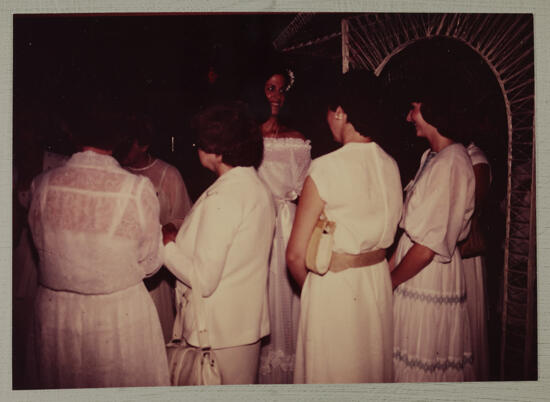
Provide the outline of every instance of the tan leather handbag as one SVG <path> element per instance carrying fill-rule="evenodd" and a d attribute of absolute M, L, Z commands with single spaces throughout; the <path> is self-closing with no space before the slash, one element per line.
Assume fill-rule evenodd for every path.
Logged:
<path fill-rule="evenodd" d="M 310 270 L 320 275 L 324 275 L 329 269 L 332 256 L 332 250 L 334 242 L 333 238 L 335 229 L 335 222 L 329 221 L 323 212 L 320 216 L 314 228 L 311 236 L 309 240 L 306 255 L 306 267 Z"/>

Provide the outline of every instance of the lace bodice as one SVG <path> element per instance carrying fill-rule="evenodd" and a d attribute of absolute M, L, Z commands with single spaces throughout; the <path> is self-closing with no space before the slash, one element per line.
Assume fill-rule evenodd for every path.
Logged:
<path fill-rule="evenodd" d="M 297 198 L 301 191 L 303 183 L 307 175 L 308 168 L 311 161 L 310 153 L 311 149 L 310 141 L 297 138 L 270 138 L 264 138 L 264 156 L 263 161 L 258 170 L 258 174 L 267 185 L 276 199 L 287 200 L 293 200 Z"/>
<path fill-rule="evenodd" d="M 152 185 L 149 179 L 131 174 L 122 169 L 112 157 L 87 151 L 73 155 L 64 166 L 50 171 L 38 177 L 31 186 L 32 198 L 29 214 L 29 223 L 40 258 L 40 282 L 51 289 L 72 291 L 85 294 L 103 294 L 126 288 L 140 282 L 146 275 L 155 271 L 161 263 L 159 204 Z"/>

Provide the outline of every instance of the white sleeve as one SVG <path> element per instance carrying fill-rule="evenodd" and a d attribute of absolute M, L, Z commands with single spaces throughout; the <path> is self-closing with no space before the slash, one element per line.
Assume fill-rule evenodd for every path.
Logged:
<path fill-rule="evenodd" d="M 474 183 L 473 172 L 466 170 L 472 167 L 455 158 L 447 158 L 439 160 L 434 160 L 433 166 L 424 173 L 426 180 L 424 186 L 423 196 L 414 198 L 415 205 L 408 205 L 413 208 L 414 213 L 409 213 L 405 215 L 403 227 L 413 241 L 429 248 L 436 253 L 435 259 L 442 263 L 450 262 L 465 223 L 473 213 L 474 197 Z"/>
<path fill-rule="evenodd" d="M 196 205 L 186 224 L 180 229 L 174 243 L 170 243 L 165 246 L 165 264 L 172 273 L 185 284 L 189 285 L 189 270 L 194 269 L 201 285 L 204 297 L 210 296 L 216 289 L 221 279 L 228 252 L 235 234 L 241 222 L 242 208 L 236 196 L 213 191 L 200 201 L 201 205 Z M 194 243 L 192 250 L 183 246 Z M 198 227 L 198 231 L 192 230 Z"/>

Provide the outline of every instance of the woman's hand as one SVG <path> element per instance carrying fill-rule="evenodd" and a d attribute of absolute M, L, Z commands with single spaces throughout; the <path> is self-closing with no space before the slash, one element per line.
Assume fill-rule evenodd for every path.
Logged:
<path fill-rule="evenodd" d="M 162 227 L 163 239 L 163 244 L 165 245 L 170 242 L 175 241 L 178 231 L 178 230 L 173 223 L 167 223 Z"/>
<path fill-rule="evenodd" d="M 417 243 L 415 243 L 397 266 L 391 273 L 392 286 L 394 290 L 397 286 L 415 276 L 433 260 L 435 253 L 429 248 Z"/>

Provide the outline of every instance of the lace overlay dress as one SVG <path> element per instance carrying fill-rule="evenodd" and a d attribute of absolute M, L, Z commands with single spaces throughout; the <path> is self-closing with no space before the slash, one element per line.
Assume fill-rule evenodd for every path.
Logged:
<path fill-rule="evenodd" d="M 271 190 L 277 207 L 276 227 L 271 257 L 268 284 L 269 310 L 271 335 L 263 340 L 261 351 L 259 374 L 259 383 L 292 383 L 300 308 L 299 292 L 292 281 L 286 265 L 286 246 L 291 232 L 296 206 L 293 202 L 300 194 L 311 160 L 310 154 L 311 146 L 309 141 L 296 138 L 264 138 L 264 158 L 262 164 L 258 170 L 259 175 Z"/>
<path fill-rule="evenodd" d="M 394 381 L 402 382 L 464 381 L 472 378 L 472 359 L 469 324 L 466 303 L 466 290 L 462 260 L 456 244 L 467 236 L 474 207 L 475 180 L 469 157 L 461 144 L 452 144 L 435 154 L 428 161 L 429 151 L 424 152 L 421 162 L 421 167 L 414 180 L 407 186 L 403 214 L 400 225 L 405 231 L 401 237 L 396 250 L 396 265 L 400 263 L 415 242 L 435 251 L 434 259 L 417 274 L 394 290 L 393 316 L 394 320 Z"/>
<path fill-rule="evenodd" d="M 74 154 L 66 165 L 40 176 L 33 182 L 29 224 L 39 256 L 39 285 L 36 297 L 33 345 L 37 363 L 38 386 L 44 388 L 73 388 L 169 385 L 168 368 L 162 333 L 156 309 L 143 283 L 144 277 L 155 272 L 162 263 L 160 226 L 158 220 L 159 204 L 149 179 L 130 174 L 121 168 L 112 157 L 87 151 Z"/>

